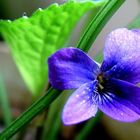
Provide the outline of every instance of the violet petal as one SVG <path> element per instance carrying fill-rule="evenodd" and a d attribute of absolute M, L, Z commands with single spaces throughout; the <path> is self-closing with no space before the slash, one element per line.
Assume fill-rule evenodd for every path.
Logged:
<path fill-rule="evenodd" d="M 114 92 L 120 99 L 125 100 L 129 103 L 127 104 L 125 101 L 123 102 L 122 103 L 134 111 L 140 115 L 140 87 L 137 86 L 128 82 L 112 78 L 109 82 L 111 83 L 112 87 L 111 87 L 114 91 Z"/>
<path fill-rule="evenodd" d="M 139 56 L 140 52 L 140 35 L 139 30 L 129 30 L 125 28 L 120 28 L 115 30 L 110 33 L 106 40 L 104 52 L 104 61 L 101 67 L 101 70 L 105 72 L 106 71 L 110 70 L 112 67 L 121 62 L 123 63 L 123 61 L 127 59 L 129 60 L 132 54 L 133 55 L 134 54 Z M 136 56 L 135 58 L 137 58 Z M 128 64 L 129 66 L 129 63 Z"/>
<path fill-rule="evenodd" d="M 140 52 L 138 52 L 138 55 L 136 51 L 134 55 L 133 53 L 130 57 L 126 57 L 122 58 L 122 60 L 114 66 L 108 71 L 107 70 L 106 74 L 108 77 L 112 77 L 117 79 L 121 79 L 122 80 L 127 81 L 134 84 L 140 83 L 140 62 L 139 60 L 140 56 Z"/>
<path fill-rule="evenodd" d="M 94 101 L 93 103 L 92 96 L 96 87 L 97 82 L 96 80 L 93 82 L 87 83 L 83 85 L 72 94 L 65 105 L 62 116 L 62 119 L 65 125 L 75 124 L 81 122 L 90 118 L 94 116 L 96 116 L 95 115 L 97 111 L 97 106 Z"/>
<path fill-rule="evenodd" d="M 84 52 L 79 49 L 74 48 L 72 47 L 68 47 L 70 48 L 65 48 L 58 51 L 54 54 L 48 59 L 49 75 L 49 80 L 51 84 L 54 88 L 62 90 L 66 89 L 70 89 L 77 88 L 83 84 L 94 80 L 99 70 L 99 68 L 97 64 L 89 57 Z"/>
<path fill-rule="evenodd" d="M 129 122 L 134 121 L 140 119 L 140 88 L 130 83 L 123 81 L 115 79 L 111 79 L 109 80 L 110 86 L 109 88 L 109 83 L 105 92 L 100 95 L 100 101 L 99 99 L 97 100 L 99 109 L 103 111 L 106 114 L 112 118 L 117 120 L 125 122 Z"/>

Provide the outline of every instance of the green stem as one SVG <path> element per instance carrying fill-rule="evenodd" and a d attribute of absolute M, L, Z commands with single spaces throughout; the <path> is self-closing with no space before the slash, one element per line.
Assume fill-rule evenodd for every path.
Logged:
<path fill-rule="evenodd" d="M 32 105 L 31 106 L 31 107 L 18 118 L 8 127 L 0 134 L 0 140 L 6 140 L 10 138 L 24 126 L 27 124 L 36 116 L 47 107 L 59 96 L 61 92 L 53 89 L 51 88 L 48 92 Z M 79 48 L 86 52 L 87 52 L 103 27 L 114 13 L 121 5 L 125 0 L 109 0 L 107 4 L 105 6 L 94 19 L 94 21 L 92 21 L 90 25 L 84 34 L 79 43 L 77 46 Z"/>
<path fill-rule="evenodd" d="M 45 121 L 43 135 L 42 136 L 42 140 L 46 140 L 46 136 L 47 138 L 47 139 L 51 140 L 54 136 L 55 130 L 52 130 L 54 129 L 52 128 L 57 129 L 56 125 L 60 123 L 60 121 L 58 116 L 60 109 L 59 111 L 59 106 L 57 105 L 61 102 L 58 102 L 60 97 L 61 96 L 59 96 L 56 101 L 52 103 L 49 109 L 48 116 L 47 115 L 47 120 Z"/>
<path fill-rule="evenodd" d="M 25 112 L 18 118 L 8 127 L 2 132 L 0 136 L 0 140 L 8 140 L 10 138 L 24 126 L 29 123 L 32 119 L 45 109 L 45 108 L 49 106 L 52 101 L 53 101 L 60 95 L 61 91 L 56 90 L 52 88 L 50 88 L 46 94 L 33 104 L 29 107 L 29 109 Z"/>
<path fill-rule="evenodd" d="M 46 137 L 49 140 L 56 140 L 62 124 L 61 123 L 61 112 L 63 107 L 65 103 L 67 98 L 68 98 L 69 94 L 67 93 L 63 93 L 62 95 L 58 97 L 56 101 L 52 103 L 51 107 L 49 109 L 48 116 L 44 126 L 44 132 L 43 130 L 42 140 L 46 140 Z"/>
<path fill-rule="evenodd" d="M 42 138 L 42 140 L 46 140 L 46 138 L 50 140 L 56 139 L 57 131 L 58 133 L 61 122 L 59 115 L 60 111 L 58 105 L 59 104 L 61 103 L 59 102 L 58 101 L 58 97 L 56 102 L 53 102 L 50 108 L 49 109 L 48 115 L 47 119 L 45 123 L 44 130 Z"/>
<path fill-rule="evenodd" d="M 44 122 L 46 121 L 46 118 L 48 116 L 48 110 L 45 110 L 40 114 L 40 116 L 38 117 L 39 118 L 37 122 L 37 124 L 36 124 L 37 126 L 36 126 L 36 136 L 35 137 L 36 137 L 36 140 L 41 140 L 42 139 L 42 136 L 44 131 L 44 124 L 45 124 Z M 51 86 L 49 82 L 47 86 L 45 91 L 48 91 L 50 87 L 51 88 Z M 40 119 L 39 117 L 41 117 Z M 37 99 L 37 97 L 36 98 Z M 49 107 L 49 108 L 51 108 Z"/>
<path fill-rule="evenodd" d="M 86 138 L 91 131 L 93 127 L 98 123 L 96 122 L 100 122 L 99 121 L 102 116 L 102 112 L 98 112 L 96 115 L 96 117 L 91 119 L 86 123 L 85 127 L 83 127 L 83 128 L 76 137 L 75 140 L 83 140 L 88 139 Z"/>
<path fill-rule="evenodd" d="M 93 43 L 96 39 L 98 35 L 107 22 L 113 15 L 117 10 L 123 3 L 126 0 L 108 0 L 108 1 L 105 5 L 97 14 L 93 19 L 89 25 L 85 32 L 78 43 L 77 47 L 81 49 L 86 52 L 87 52 L 92 45 Z"/>
<path fill-rule="evenodd" d="M 5 122 L 6 126 L 7 126 L 11 123 L 12 119 L 11 110 L 10 109 L 9 100 L 7 95 L 6 88 L 2 77 L 0 74 L 0 100 L 2 109 Z"/>

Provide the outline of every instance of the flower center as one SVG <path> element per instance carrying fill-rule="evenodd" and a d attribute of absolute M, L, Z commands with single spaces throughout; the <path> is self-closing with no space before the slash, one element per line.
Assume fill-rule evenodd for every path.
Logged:
<path fill-rule="evenodd" d="M 104 75 L 105 74 L 101 73 L 97 76 L 98 83 L 99 81 L 98 88 L 98 92 L 102 92 L 104 89 L 105 80 Z"/>

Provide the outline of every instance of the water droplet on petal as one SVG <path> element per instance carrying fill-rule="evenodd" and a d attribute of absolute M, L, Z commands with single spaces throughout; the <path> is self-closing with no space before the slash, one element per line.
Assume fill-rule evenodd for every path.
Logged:
<path fill-rule="evenodd" d="M 125 114 L 121 113 L 121 117 L 122 116 Z"/>
<path fill-rule="evenodd" d="M 82 103 L 85 103 L 87 101 L 83 100 Z"/>
<path fill-rule="evenodd" d="M 79 95 L 76 95 L 77 98 L 79 98 Z"/>

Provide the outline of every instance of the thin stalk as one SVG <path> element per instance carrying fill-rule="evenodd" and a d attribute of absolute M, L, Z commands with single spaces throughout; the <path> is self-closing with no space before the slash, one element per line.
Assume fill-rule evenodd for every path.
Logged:
<path fill-rule="evenodd" d="M 86 52 L 87 52 L 92 45 L 96 39 L 98 35 L 107 22 L 113 15 L 117 10 L 124 2 L 126 0 L 108 0 L 108 1 L 105 5 L 97 14 L 93 19 L 89 25 L 85 32 L 78 43 L 77 48 L 79 48 Z"/>
<path fill-rule="evenodd" d="M 54 101 L 50 108 L 48 113 L 48 117 L 45 123 L 44 129 L 42 137 L 42 140 L 46 140 L 46 138 L 50 140 L 56 139 L 54 138 L 56 137 L 58 130 L 59 132 L 59 129 L 61 122 L 59 115 L 60 111 L 58 104 L 59 104 L 58 101 L 58 99 L 55 103 Z"/>
<path fill-rule="evenodd" d="M 6 88 L 2 77 L 0 74 L 0 97 L 1 107 L 3 112 L 4 120 L 7 127 L 12 121 L 12 117 L 10 107 L 8 96 L 6 90 Z"/>
<path fill-rule="evenodd" d="M 42 140 L 46 140 L 46 137 L 49 140 L 56 140 L 59 132 L 60 130 L 61 124 L 62 126 L 61 119 L 61 112 L 65 102 L 69 95 L 68 93 L 64 93 L 60 96 L 59 96 L 55 102 L 53 102 L 50 108 L 48 113 L 48 117 L 45 123 L 44 128 L 43 134 L 42 136 Z"/>
<path fill-rule="evenodd" d="M 50 88 L 47 93 L 43 96 L 37 101 L 30 106 L 29 109 L 25 112 L 18 118 L 8 127 L 0 134 L 0 140 L 8 140 L 10 138 L 17 132 L 27 124 L 36 116 L 41 112 L 47 107 L 49 106 L 52 101 L 53 101 L 60 95 L 61 91 L 56 90 L 52 88 Z"/>
<path fill-rule="evenodd" d="M 102 116 L 102 112 L 98 112 L 96 115 L 96 117 L 89 120 L 83 128 L 76 137 L 75 140 L 86 140 L 88 135 L 91 131 L 93 127 L 97 124 L 98 121 L 99 123 L 99 119 L 100 120 Z"/>
<path fill-rule="evenodd" d="M 40 113 L 41 117 L 39 120 L 39 122 L 37 121 L 36 135 L 35 138 L 36 136 L 36 140 L 41 140 L 42 138 L 42 137 L 44 130 L 44 124 L 46 123 L 44 123 L 46 120 L 47 115 L 48 117 L 48 110 L 45 110 L 41 115 Z M 46 91 L 50 90 L 48 89 L 51 88 L 51 86 L 49 82 L 45 91 Z M 50 107 L 49 108 L 50 110 Z M 39 117 L 40 117 L 40 116 L 39 115 Z"/>
<path fill-rule="evenodd" d="M 47 92 L 47 93 L 38 100 L 25 112 L 18 118 L 8 127 L 0 134 L 0 140 L 6 140 L 10 138 L 24 126 L 27 124 L 35 117 L 47 107 L 60 95 L 61 91 L 58 91 L 52 88 Z M 84 34 L 77 46 L 77 47 L 86 52 L 88 51 L 92 44 L 95 40 L 101 30 L 105 25 L 109 19 L 121 5 L 125 0 L 109 0 L 107 4 L 105 6 L 94 19 L 94 21 L 92 21 L 90 25 Z"/>

